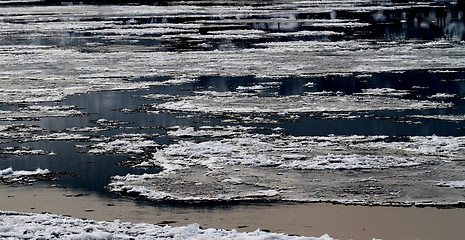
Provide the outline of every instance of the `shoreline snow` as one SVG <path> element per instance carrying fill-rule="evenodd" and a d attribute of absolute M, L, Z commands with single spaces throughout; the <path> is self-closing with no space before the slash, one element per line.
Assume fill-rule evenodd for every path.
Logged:
<path fill-rule="evenodd" d="M 291 236 L 283 234 L 266 232 L 258 230 L 251 232 L 240 232 L 234 230 L 212 229 L 214 228 L 203 229 L 197 224 L 191 224 L 186 226 L 180 227 L 160 226 L 151 224 L 122 222 L 118 220 L 111 222 L 88 220 L 80 219 L 49 214 L 35 214 L 0 211 L 0 237 L 10 239 L 225 239 L 270 239 L 289 240 L 293 239 L 304 240 L 333 240 L 327 234 L 320 237 L 313 237 Z"/>

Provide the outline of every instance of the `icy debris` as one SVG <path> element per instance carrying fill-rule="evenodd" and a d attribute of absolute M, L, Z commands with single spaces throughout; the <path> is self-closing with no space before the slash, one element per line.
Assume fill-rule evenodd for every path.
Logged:
<path fill-rule="evenodd" d="M 334 36 L 332 35 L 341 36 L 346 34 L 344 32 L 328 31 L 298 31 L 296 32 L 278 32 L 268 33 L 267 36 L 274 37 L 295 37 L 314 36 Z"/>
<path fill-rule="evenodd" d="M 156 100 L 165 100 L 163 101 L 173 100 L 177 99 L 177 96 L 168 94 L 150 94 L 148 95 L 144 95 L 139 97 L 144 98 Z"/>
<path fill-rule="evenodd" d="M 255 129 L 255 127 L 235 126 L 202 126 L 197 129 L 193 127 L 187 127 L 176 126 L 169 128 L 171 130 L 166 133 L 170 136 L 183 137 L 228 137 L 237 136 L 249 131 Z"/>
<path fill-rule="evenodd" d="M 399 90 L 391 88 L 376 88 L 374 89 L 362 89 L 362 93 L 357 93 L 357 95 L 365 95 L 378 96 L 382 96 L 401 97 L 406 96 L 410 94 L 410 91 L 408 90 Z"/>
<path fill-rule="evenodd" d="M 372 24 L 367 23 L 357 22 L 307 22 L 303 24 L 303 26 L 312 27 L 316 27 L 335 28 L 357 28 L 370 26 Z"/>
<path fill-rule="evenodd" d="M 105 119 L 97 119 L 99 120 L 90 121 L 92 122 L 99 125 L 107 127 L 110 126 L 115 126 L 126 125 L 130 124 L 128 122 L 120 121 L 111 120 Z"/>
<path fill-rule="evenodd" d="M 43 155 L 52 156 L 57 155 L 53 152 L 50 152 L 42 150 L 36 150 L 26 147 L 6 147 L 8 148 L 0 149 L 0 154 L 18 155 L 22 156 L 23 155 Z"/>
<path fill-rule="evenodd" d="M 155 135 L 143 134 L 120 134 L 109 137 L 105 137 L 102 139 L 96 139 L 94 140 L 105 141 L 87 146 L 78 146 L 81 147 L 86 147 L 91 149 L 87 153 L 96 154 L 142 154 L 148 149 L 154 148 L 158 146 L 156 142 L 150 139 Z"/>
<path fill-rule="evenodd" d="M 142 197 L 154 201 L 229 201 L 269 200 L 275 200 L 280 198 L 280 194 L 279 191 L 272 189 L 265 190 L 261 189 L 250 190 L 244 191 L 239 194 L 233 192 L 227 187 L 224 188 L 220 183 L 216 183 L 214 187 L 211 183 L 194 182 L 177 180 L 169 180 L 170 183 L 166 184 L 168 188 L 171 192 L 162 191 L 153 186 L 145 186 L 144 181 L 165 180 L 162 176 L 157 175 L 147 177 L 146 174 L 140 176 L 127 174 L 126 176 L 116 176 L 112 177 L 112 182 L 107 186 L 110 191 L 117 192 L 121 194 L 136 197 Z M 204 188 L 202 187 L 210 188 L 207 194 L 196 194 L 197 191 L 189 192 L 189 188 Z M 231 184 L 240 184 L 240 182 L 222 181 L 222 183 Z M 178 191 L 174 189 L 170 189 L 175 186 L 185 191 Z"/>
<path fill-rule="evenodd" d="M 225 165 L 239 165 L 266 166 L 294 169 L 379 169 L 397 167 L 411 167 L 437 160 L 438 157 L 447 160 L 457 160 L 465 158 L 465 137 L 417 136 L 411 136 L 401 140 L 391 139 L 385 136 L 338 136 L 316 137 L 296 137 L 279 134 L 266 135 L 250 133 L 245 129 L 239 129 L 232 133 L 227 127 L 216 134 L 199 130 L 190 127 L 167 133 L 171 135 L 189 137 L 209 136 L 226 137 L 225 139 L 197 141 L 183 140 L 163 147 L 157 150 L 150 161 L 154 165 L 164 167 L 166 173 L 180 169 L 184 169 L 193 166 L 203 166 L 213 170 L 221 168 Z"/>
<path fill-rule="evenodd" d="M 27 107 L 19 108 L 13 111 L 0 111 L 1 115 L 0 120 L 2 121 L 21 120 L 25 120 L 38 118 L 51 117 L 60 117 L 81 116 L 85 116 L 89 113 L 85 113 L 78 110 L 76 106 L 45 106 L 33 105 Z"/>
<path fill-rule="evenodd" d="M 222 123 L 226 123 L 229 124 L 233 123 L 240 124 L 277 124 L 280 122 L 276 119 L 271 119 L 267 117 L 269 116 L 253 116 L 237 114 L 238 115 L 233 115 L 226 119 L 221 120 Z"/>
<path fill-rule="evenodd" d="M 442 187 L 460 188 L 465 188 L 465 180 L 461 180 L 463 181 L 443 181 L 435 185 Z"/>
<path fill-rule="evenodd" d="M 316 83 L 312 82 L 309 82 L 307 83 L 302 86 L 307 87 L 311 88 L 316 86 Z"/>
<path fill-rule="evenodd" d="M 465 137 L 452 137 L 438 136 L 432 135 L 434 136 L 410 136 L 406 138 L 410 141 L 381 142 L 370 142 L 365 144 L 365 146 L 374 150 L 387 150 L 393 152 L 401 152 L 408 155 L 414 154 L 412 155 L 434 156 L 449 160 L 460 160 L 465 158 Z"/>
<path fill-rule="evenodd" d="M 465 121 L 465 115 L 410 115 L 405 117 L 409 118 L 413 118 L 428 119 L 435 119 L 448 121 L 455 122 L 460 122 Z"/>
<path fill-rule="evenodd" d="M 87 135 L 77 134 L 73 134 L 62 132 L 56 132 L 58 133 L 54 133 L 43 135 L 33 135 L 28 138 L 25 138 L 17 141 L 23 142 L 27 142 L 48 141 L 88 141 L 92 139 L 94 137 Z"/>
<path fill-rule="evenodd" d="M 0 138 L 3 139 L 14 139 L 29 138 L 35 134 L 37 134 L 41 132 L 47 132 L 47 130 L 38 126 L 21 124 L 9 124 L 7 125 L 0 125 Z"/>
<path fill-rule="evenodd" d="M 108 127 L 73 127 L 71 128 L 67 128 L 63 131 L 68 132 L 98 132 L 110 130 L 109 129 Z"/>
<path fill-rule="evenodd" d="M 153 141 L 148 140 L 142 141 L 119 140 L 115 140 L 110 142 L 104 143 L 98 143 L 90 146 L 91 149 L 88 152 L 92 154 L 105 154 L 109 153 L 124 154 L 141 154 L 145 152 L 143 149 L 146 148 L 159 146 Z"/>
<path fill-rule="evenodd" d="M 224 30 L 222 31 L 210 31 L 205 34 L 195 33 L 182 33 L 174 35 L 165 35 L 160 38 L 164 40 L 174 38 L 180 38 L 203 39 L 201 40 L 208 39 L 258 39 L 262 38 L 266 36 L 266 32 L 259 30 Z"/>
<path fill-rule="evenodd" d="M 377 168 L 402 167 L 407 167 L 420 165 L 424 162 L 420 159 L 416 158 L 410 158 L 391 156 L 360 155 L 356 154 L 350 155 L 339 155 L 329 154 L 325 156 L 318 156 L 314 158 L 310 161 L 294 160 L 287 163 L 283 164 L 283 167 L 289 168 L 300 169 L 333 169 L 337 170 L 350 169 L 371 169 L 377 166 Z"/>
<path fill-rule="evenodd" d="M 247 86 L 239 86 L 235 89 L 238 91 L 242 91 L 246 92 L 247 91 L 251 91 L 260 92 L 272 87 L 268 86 L 266 86 L 258 84 L 259 85 Z"/>
<path fill-rule="evenodd" d="M 8 184 L 17 183 L 29 183 L 41 180 L 49 180 L 52 176 L 52 172 L 47 169 L 42 169 L 38 168 L 34 171 L 19 170 L 17 171 L 13 170 L 12 167 L 1 170 L 0 171 L 0 178 L 3 182 Z"/>
<path fill-rule="evenodd" d="M 435 94 L 429 97 L 430 98 L 443 98 L 441 99 L 449 98 L 453 98 L 458 96 L 454 94 L 442 93 L 438 93 L 436 94 Z"/>
<path fill-rule="evenodd" d="M 14 177 L 27 176 L 34 175 L 47 174 L 51 172 L 47 169 L 43 170 L 39 168 L 38 168 L 34 171 L 23 171 L 25 170 L 14 171 L 11 167 L 3 170 L 0 170 L 0 176 L 4 178 Z"/>
<path fill-rule="evenodd" d="M 196 96 L 180 96 L 177 101 L 170 101 L 163 103 L 152 105 L 153 109 L 158 110 L 164 110 L 203 113 L 216 114 L 218 115 L 236 113 L 257 113 L 274 114 L 307 113 L 342 112 L 386 111 L 411 110 L 419 110 L 443 108 L 448 108 L 453 105 L 450 103 L 445 103 L 394 98 L 381 96 L 361 95 L 357 96 L 353 95 L 345 95 L 334 93 L 315 93 L 303 95 L 297 95 L 273 97 L 265 96 L 261 97 L 257 96 L 252 96 L 238 92 L 220 92 L 207 91 L 203 92 L 198 92 Z"/>
<path fill-rule="evenodd" d="M 251 232 L 239 232 L 235 230 L 227 230 L 210 228 L 206 229 L 201 228 L 198 224 L 192 224 L 180 227 L 160 226 L 151 224 L 122 222 L 116 220 L 112 222 L 87 220 L 55 215 L 49 214 L 33 214 L 13 212 L 0 212 L 0 237 L 10 239 L 39 239 L 43 238 L 48 239 L 122 239 L 126 240 L 133 239 L 225 239 L 265 239 L 288 240 L 292 239 L 307 240 L 333 240 L 326 234 L 318 238 L 314 237 L 290 236 L 285 234 L 265 232 L 258 230 Z"/>
<path fill-rule="evenodd" d="M 180 141 L 158 150 L 151 161 L 156 165 L 172 170 L 174 165 L 178 165 L 174 170 L 197 165 L 201 165 L 213 170 L 221 168 L 225 165 L 247 165 L 267 167 L 271 166 L 280 168 L 299 169 L 366 169 L 416 166 L 422 164 L 427 163 L 426 159 L 415 156 L 423 154 L 436 156 L 444 154 L 452 158 L 463 156 L 465 152 L 463 144 L 454 142 L 455 138 L 444 142 L 441 147 L 436 147 L 437 141 L 432 142 L 424 141 L 403 146 L 401 142 L 387 143 L 378 143 L 383 137 L 365 137 L 361 136 L 343 137 L 293 137 L 277 135 L 266 136 L 264 135 L 244 133 L 236 138 L 198 142 L 190 141 Z M 416 147 L 422 149 L 415 155 L 407 156 Z M 357 138 L 364 139 L 359 143 Z M 357 152 L 363 152 L 363 154 L 354 154 Z M 381 152 L 375 155 L 376 150 Z M 337 152 L 346 152 L 343 155 Z"/>

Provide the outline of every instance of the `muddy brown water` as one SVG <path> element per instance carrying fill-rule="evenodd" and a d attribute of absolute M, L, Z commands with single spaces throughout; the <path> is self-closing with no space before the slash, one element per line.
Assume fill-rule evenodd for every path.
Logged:
<path fill-rule="evenodd" d="M 281 203 L 267 204 L 250 204 L 231 206 L 202 206 L 169 207 L 161 205 L 142 203 L 123 198 L 105 198 L 93 193 L 76 192 L 70 189 L 42 186 L 19 186 L 15 187 L 0 185 L 0 210 L 5 211 L 60 214 L 80 218 L 110 221 L 117 219 L 134 223 L 143 222 L 162 225 L 179 226 L 196 223 L 205 228 L 235 229 L 239 231 L 253 231 L 257 229 L 294 235 L 314 236 L 318 237 L 325 234 L 338 239 L 449 239 L 463 239 L 465 235 L 465 209 L 460 208 L 450 209 L 425 208 L 349 206 L 326 204 L 285 204 Z"/>

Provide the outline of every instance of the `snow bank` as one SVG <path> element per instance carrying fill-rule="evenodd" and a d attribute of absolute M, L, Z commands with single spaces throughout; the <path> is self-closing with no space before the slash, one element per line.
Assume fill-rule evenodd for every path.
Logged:
<path fill-rule="evenodd" d="M 259 230 L 252 232 L 239 232 L 235 230 L 226 230 L 209 228 L 204 230 L 197 224 L 192 224 L 182 227 L 158 226 L 153 224 L 121 222 L 117 220 L 110 222 L 87 220 L 48 214 L 32 214 L 12 212 L 0 212 L 0 237 L 8 239 L 258 239 L 280 239 L 285 240 L 289 239 L 316 240 L 329 240 L 333 239 L 326 234 L 318 238 L 312 237 L 289 236 L 284 234 L 265 232 Z"/>

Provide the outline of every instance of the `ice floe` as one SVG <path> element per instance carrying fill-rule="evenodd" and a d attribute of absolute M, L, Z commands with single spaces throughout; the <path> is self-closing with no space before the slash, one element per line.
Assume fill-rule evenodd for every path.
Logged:
<path fill-rule="evenodd" d="M 59 133 L 53 133 L 42 135 L 34 135 L 28 138 L 20 139 L 16 141 L 23 142 L 27 142 L 48 141 L 88 141 L 92 139 L 94 137 L 90 136 L 81 134 L 73 134 L 61 132 L 57 132 Z"/>
<path fill-rule="evenodd" d="M 437 186 L 444 187 L 461 188 L 465 188 L 465 180 L 461 180 L 463 181 L 443 181 L 437 184 Z"/>
<path fill-rule="evenodd" d="M 42 150 L 37 150 L 26 147 L 9 147 L 2 149 L 0 147 L 0 154 L 17 155 L 42 155 L 53 156 L 57 154 L 55 153 Z"/>
<path fill-rule="evenodd" d="M 364 95 L 346 95 L 335 93 L 322 92 L 320 93 L 310 93 L 303 95 L 297 95 L 273 97 L 263 97 L 253 96 L 236 92 L 214 92 L 210 91 L 198 92 L 196 96 L 180 96 L 177 101 L 169 101 L 164 103 L 156 104 L 152 106 L 155 110 L 164 110 L 203 113 L 222 115 L 222 114 L 243 113 L 289 114 L 302 113 L 348 112 L 385 111 L 412 110 L 420 110 L 442 108 L 447 108 L 453 105 L 449 103 L 420 100 L 403 99 L 380 96 L 388 94 L 386 89 L 384 92 L 376 91 L 376 93 L 368 92 Z M 394 94 L 391 90 L 388 95 Z M 396 90 L 395 96 L 399 94 Z"/>
<path fill-rule="evenodd" d="M 401 97 L 409 95 L 410 91 L 408 90 L 399 90 L 391 88 L 378 88 L 374 89 L 362 89 L 362 93 L 356 93 L 359 95 L 363 95 L 382 96 L 386 96 Z"/>
<path fill-rule="evenodd" d="M 464 168 L 448 166 L 456 164 L 455 160 L 465 159 L 464 137 L 423 136 L 408 136 L 399 138 L 386 136 L 337 136 L 313 137 L 309 136 L 297 137 L 276 133 L 267 135 L 255 133 L 253 128 L 247 129 L 224 127 L 218 127 L 206 130 L 191 127 L 177 128 L 168 131 L 168 135 L 182 137 L 182 140 L 160 147 L 149 157 L 145 158 L 141 164 L 145 166 L 161 167 L 163 171 L 156 174 L 114 176 L 107 189 L 131 196 L 141 197 L 156 201 L 268 201 L 272 200 L 291 201 L 321 201 L 351 204 L 406 205 L 425 204 L 430 201 L 434 204 L 455 205 L 464 200 L 458 192 L 446 193 L 447 190 L 431 190 L 436 184 L 425 182 L 412 184 L 419 188 L 414 191 L 431 191 L 431 198 L 427 198 L 423 195 L 409 194 L 412 190 L 409 184 L 399 188 L 400 182 L 415 181 L 416 177 L 429 175 L 433 172 L 439 171 L 457 175 Z M 353 174 L 353 170 L 373 174 L 369 179 L 378 179 L 369 185 L 364 174 Z M 331 193 L 331 189 L 337 185 L 342 188 Z M 417 176 L 409 180 L 405 180 L 411 175 Z M 197 137 L 208 137 L 202 140 Z M 435 177 L 440 178 L 442 173 Z"/>
<path fill-rule="evenodd" d="M 120 135 L 115 135 L 109 138 L 104 136 L 103 139 L 96 138 L 95 141 L 103 141 L 98 143 L 87 146 L 83 145 L 79 145 L 78 147 L 85 147 L 90 148 L 88 153 L 95 154 L 142 154 L 148 149 L 152 149 L 157 147 L 158 145 L 156 142 L 150 139 L 154 137 L 153 135 L 145 134 L 118 134 Z"/>
<path fill-rule="evenodd" d="M 0 111 L 1 114 L 0 121 L 8 121 L 27 120 L 48 117 L 62 117 L 81 116 L 85 116 L 89 114 L 82 112 L 75 107 L 77 106 L 46 106 L 32 105 L 25 107 L 12 111 Z"/>
<path fill-rule="evenodd" d="M 118 220 L 111 222 L 88 220 L 74 218 L 49 214 L 34 214 L 2 211 L 0 214 L 0 237 L 8 239 L 103 239 L 258 239 L 280 239 L 285 240 L 289 239 L 310 240 L 332 240 L 327 234 L 320 237 L 311 237 L 291 236 L 283 234 L 266 232 L 258 230 L 251 232 L 239 232 L 235 230 L 227 230 L 210 228 L 206 229 L 201 228 L 198 224 L 192 224 L 180 227 L 160 226 L 151 224 L 122 222 Z"/>
<path fill-rule="evenodd" d="M 441 157 L 446 160 L 461 159 L 465 157 L 465 146 L 463 137 L 440 137 L 436 136 L 428 137 L 413 136 L 401 141 L 392 140 L 385 136 L 358 136 L 298 137 L 286 136 L 278 134 L 270 135 L 252 134 L 243 132 L 239 137 L 235 132 L 226 131 L 223 135 L 220 131 L 216 136 L 228 137 L 220 140 L 195 141 L 182 140 L 158 150 L 151 161 L 160 166 L 167 164 L 173 169 L 172 164 L 178 164 L 180 169 L 191 166 L 201 165 L 213 170 L 228 165 L 236 165 L 269 166 L 294 169 L 365 169 L 416 166 L 436 159 L 427 156 Z M 191 128 L 180 130 L 168 134 L 183 136 L 214 136 L 216 135 L 201 130 L 197 133 Z"/>
<path fill-rule="evenodd" d="M 19 170 L 14 170 L 10 167 L 2 170 L 0 170 L 0 178 L 3 182 L 8 184 L 17 183 L 30 183 L 41 180 L 50 180 L 54 175 L 50 170 L 46 169 L 37 168 L 37 169 L 33 171 Z"/>
<path fill-rule="evenodd" d="M 465 115 L 410 115 L 406 117 L 412 118 L 429 119 L 435 119 L 448 121 L 455 122 L 460 122 L 465 121 Z"/>
<path fill-rule="evenodd" d="M 453 98 L 457 96 L 454 94 L 442 93 L 438 93 L 436 94 L 435 94 L 429 97 L 430 98 Z"/>

